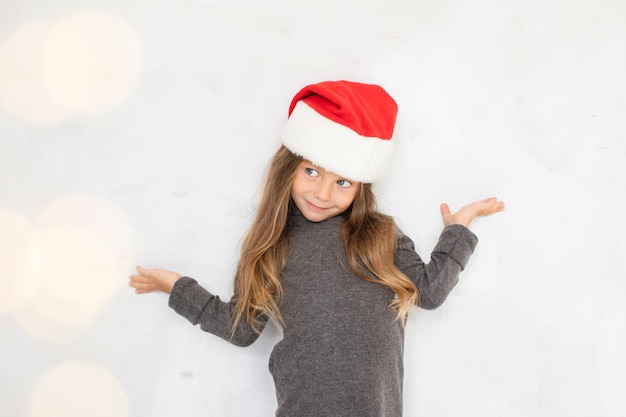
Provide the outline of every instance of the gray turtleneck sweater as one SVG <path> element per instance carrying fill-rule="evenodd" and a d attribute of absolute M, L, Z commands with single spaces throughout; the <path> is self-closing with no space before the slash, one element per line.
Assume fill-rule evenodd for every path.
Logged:
<path fill-rule="evenodd" d="M 342 217 L 338 216 L 319 223 L 310 222 L 301 215 L 296 215 L 291 222 L 289 258 L 281 276 L 284 295 L 279 307 L 284 320 L 283 338 L 274 348 L 269 360 L 269 367 L 275 383 L 278 406 L 276 417 L 398 417 L 402 415 L 403 359 L 404 328 L 389 305 L 395 294 L 382 285 L 361 280 L 348 268 L 341 236 Z M 451 225 L 444 229 L 427 265 L 415 252 L 413 242 L 403 234 L 399 238 L 395 259 L 396 266 L 416 284 L 420 295 L 420 308 L 433 309 L 441 305 L 458 281 L 458 275 L 466 264 L 477 243 L 477 237 L 462 225 Z M 193 278 L 185 277 L 177 281 L 170 295 L 169 305 L 192 323 L 238 346 L 249 346 L 259 336 L 243 321 L 231 339 L 231 329 L 235 300 L 226 302 L 204 289 Z"/>

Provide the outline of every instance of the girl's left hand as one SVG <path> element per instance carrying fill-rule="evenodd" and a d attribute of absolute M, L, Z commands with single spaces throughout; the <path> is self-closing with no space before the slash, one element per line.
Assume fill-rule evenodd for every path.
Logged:
<path fill-rule="evenodd" d="M 487 199 L 471 203 L 463 207 L 456 213 L 452 214 L 448 205 L 444 203 L 440 206 L 442 218 L 445 226 L 453 224 L 460 224 L 468 227 L 474 218 L 480 216 L 487 216 L 505 210 L 504 202 L 498 201 L 496 197 L 492 197 Z"/>
<path fill-rule="evenodd" d="M 136 294 L 141 294 L 158 291 L 167 293 L 169 294 L 177 280 L 181 278 L 181 275 L 176 272 L 158 269 L 147 269 L 140 266 L 136 267 L 138 273 L 130 276 L 129 286 L 135 288 Z"/>

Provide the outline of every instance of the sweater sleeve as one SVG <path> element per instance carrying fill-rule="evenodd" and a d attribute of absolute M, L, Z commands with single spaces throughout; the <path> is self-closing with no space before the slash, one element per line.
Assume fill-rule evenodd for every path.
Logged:
<path fill-rule="evenodd" d="M 182 277 L 174 285 L 169 298 L 169 306 L 182 316 L 186 318 L 194 325 L 199 324 L 202 330 L 214 334 L 231 343 L 238 346 L 249 346 L 258 338 L 259 334 L 245 320 L 241 320 L 233 335 L 232 330 L 232 324 L 234 320 L 236 304 L 234 298 L 227 302 L 221 300 L 218 296 L 214 295 L 199 285 L 197 281 L 189 277 Z M 266 320 L 260 320 L 261 331 L 266 324 Z"/>
<path fill-rule="evenodd" d="M 463 225 L 454 224 L 444 228 L 435 247 L 432 252 L 430 262 L 426 264 L 415 251 L 414 244 L 404 233 L 400 235 L 396 251 L 395 260 L 397 267 L 412 280 L 419 290 L 419 307 L 426 309 L 435 309 L 441 305 L 458 282 L 460 273 L 466 265 L 478 242 L 476 235 Z"/>

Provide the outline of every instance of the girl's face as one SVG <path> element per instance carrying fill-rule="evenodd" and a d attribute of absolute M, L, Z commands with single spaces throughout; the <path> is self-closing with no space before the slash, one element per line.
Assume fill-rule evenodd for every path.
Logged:
<path fill-rule="evenodd" d="M 313 164 L 309 161 L 303 160 L 296 169 L 296 175 L 291 188 L 291 198 L 307 220 L 314 222 L 319 222 L 340 214 L 350 207 L 356 195 L 359 186 L 358 182 L 350 181 Z"/>

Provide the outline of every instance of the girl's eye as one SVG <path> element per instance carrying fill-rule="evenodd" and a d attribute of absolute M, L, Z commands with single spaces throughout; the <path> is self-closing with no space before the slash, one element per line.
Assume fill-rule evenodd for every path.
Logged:
<path fill-rule="evenodd" d="M 307 168 L 309 167 L 305 168 L 306 173 L 310 176 L 315 177 L 319 176 L 318 172 L 315 169 L 311 168 Z"/>
<path fill-rule="evenodd" d="M 346 188 L 351 186 L 352 185 L 350 181 L 343 179 L 339 180 L 338 179 L 337 184 L 341 187 L 346 187 Z"/>

